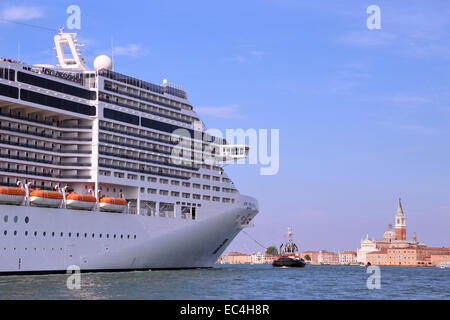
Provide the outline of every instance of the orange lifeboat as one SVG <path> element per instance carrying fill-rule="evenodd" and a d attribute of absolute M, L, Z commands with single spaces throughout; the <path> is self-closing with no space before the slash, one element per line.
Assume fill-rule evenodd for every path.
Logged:
<path fill-rule="evenodd" d="M 37 188 L 30 193 L 30 204 L 35 206 L 46 207 L 51 207 L 55 208 L 60 206 L 62 201 L 63 197 L 62 193 L 58 191 L 51 191 L 41 190 Z"/>
<path fill-rule="evenodd" d="M 125 209 L 127 206 L 127 202 L 125 199 L 121 198 L 109 197 L 105 195 L 101 197 L 100 202 L 100 209 L 101 211 L 112 212 L 122 213 Z"/>
<path fill-rule="evenodd" d="M 25 197 L 25 192 L 22 188 L 18 187 L 0 187 L 0 204 L 9 204 L 20 205 L 23 201 Z"/>
<path fill-rule="evenodd" d="M 73 192 L 66 197 L 66 207 L 70 209 L 83 210 L 91 210 L 93 209 L 95 205 L 97 200 L 96 199 L 93 195 L 89 194 L 77 194 Z"/>

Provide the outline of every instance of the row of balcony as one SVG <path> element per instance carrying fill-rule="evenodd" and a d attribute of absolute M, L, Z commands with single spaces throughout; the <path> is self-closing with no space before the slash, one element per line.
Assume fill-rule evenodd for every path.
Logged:
<path fill-rule="evenodd" d="M 93 128 L 89 125 L 79 125 L 67 124 L 61 123 L 58 125 L 54 122 L 26 117 L 15 114 L 3 112 L 0 112 L 0 116 L 21 120 L 29 122 L 51 126 L 58 128 L 77 129 L 89 129 Z"/>
<path fill-rule="evenodd" d="M 174 178 L 186 180 L 188 180 L 191 178 L 184 176 L 166 173 L 161 170 L 161 169 L 157 171 L 138 169 L 120 166 L 113 165 L 111 164 L 99 163 L 100 167 L 112 169 L 126 171 L 134 172 L 144 174 L 155 175 Z"/>
<path fill-rule="evenodd" d="M 176 145 L 178 143 L 177 141 L 173 141 L 169 139 L 168 140 L 164 139 L 162 139 L 141 134 L 127 131 L 108 127 L 100 125 L 99 128 L 106 131 L 122 134 L 137 137 L 139 138 L 151 140 L 168 144 Z"/>
<path fill-rule="evenodd" d="M 150 114 L 161 117 L 165 117 L 165 118 L 173 120 L 182 122 L 187 124 L 191 124 L 192 122 L 193 121 L 185 120 L 180 118 L 149 110 L 139 107 L 135 106 L 125 103 L 117 101 L 100 96 L 99 101 L 117 105 L 123 107 Z"/>
<path fill-rule="evenodd" d="M 86 154 L 90 154 L 93 152 L 90 150 L 77 150 L 59 149 L 55 149 L 51 147 L 41 146 L 33 144 L 20 143 L 20 142 L 15 141 L 3 140 L 4 139 L 0 140 L 0 144 L 5 144 L 15 146 L 20 146 L 22 147 L 34 149 L 48 151 L 56 153 L 63 153 Z"/>
<path fill-rule="evenodd" d="M 11 159 L 23 161 L 38 162 L 36 163 L 50 164 L 64 166 L 71 166 L 90 167 L 91 163 L 70 162 L 65 162 L 57 161 L 42 159 L 31 157 L 18 156 L 9 154 L 0 154 L 1 159 L 2 158 Z"/>
<path fill-rule="evenodd" d="M 99 142 L 108 143 L 117 145 L 127 147 L 138 149 L 165 154 L 167 155 L 171 155 L 171 151 L 160 150 L 159 148 L 153 148 L 127 143 L 111 140 L 109 139 L 99 138 Z"/>
<path fill-rule="evenodd" d="M 27 130 L 0 125 L 0 130 L 4 130 L 7 131 L 20 133 L 29 135 L 42 137 L 57 140 L 62 140 L 83 141 L 90 141 L 93 139 L 92 138 L 72 137 L 55 137 L 54 135 L 42 133 L 43 132 L 34 132 Z"/>
<path fill-rule="evenodd" d="M 105 90 L 123 95 L 142 100 L 148 102 L 161 105 L 165 107 L 173 109 L 179 111 L 181 110 L 181 108 L 170 104 L 147 97 L 129 92 L 117 88 L 113 88 L 109 85 L 105 83 L 104 88 Z"/>
<path fill-rule="evenodd" d="M 30 175 L 37 176 L 53 178 L 64 179 L 75 179 L 90 180 L 92 176 L 84 175 L 68 175 L 56 174 L 26 170 L 7 168 L 0 168 L 0 171 L 13 173 L 17 173 L 26 175 Z"/>
<path fill-rule="evenodd" d="M 194 170 L 198 171 L 200 169 L 195 167 L 191 166 L 184 165 L 172 163 L 168 158 L 166 161 L 161 161 L 149 159 L 147 159 L 143 157 L 139 157 L 120 154 L 113 153 L 105 151 L 99 151 L 99 154 L 104 155 L 116 157 L 133 160 L 152 163 L 155 164 L 170 166 L 190 170 Z"/>

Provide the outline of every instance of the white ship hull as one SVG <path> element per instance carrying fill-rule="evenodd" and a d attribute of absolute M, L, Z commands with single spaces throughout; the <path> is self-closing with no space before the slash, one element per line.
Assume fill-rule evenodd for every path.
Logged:
<path fill-rule="evenodd" d="M 192 268 L 210 268 L 243 227 L 243 221 L 257 214 L 257 208 L 235 207 L 223 212 L 208 212 L 203 219 L 193 220 L 124 214 L 115 214 L 100 212 L 83 212 L 76 210 L 5 205 L 0 205 L 0 255 L 0 274 L 45 273 L 66 272 L 68 266 L 74 265 L 79 266 L 82 272 L 132 270 Z M 8 222 L 3 221 L 7 214 Z"/>

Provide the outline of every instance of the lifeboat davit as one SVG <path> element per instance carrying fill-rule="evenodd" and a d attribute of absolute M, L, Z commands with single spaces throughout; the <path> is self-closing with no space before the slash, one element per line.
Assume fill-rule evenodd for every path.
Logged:
<path fill-rule="evenodd" d="M 45 207 L 51 207 L 55 208 L 60 206 L 63 199 L 63 196 L 61 192 L 57 191 L 51 191 L 41 190 L 37 188 L 30 193 L 30 204 L 34 206 Z"/>
<path fill-rule="evenodd" d="M 70 209 L 83 210 L 92 210 L 94 207 L 96 203 L 96 199 L 93 195 L 89 194 L 77 194 L 73 192 L 66 197 L 66 207 Z"/>
<path fill-rule="evenodd" d="M 125 209 L 127 206 L 127 202 L 125 199 L 121 198 L 110 197 L 106 196 L 102 196 L 100 200 L 100 209 L 101 211 L 112 212 L 122 213 Z"/>
<path fill-rule="evenodd" d="M 23 201 L 25 197 L 25 192 L 22 188 L 18 187 L 0 187 L 0 204 L 9 204 L 20 205 Z"/>

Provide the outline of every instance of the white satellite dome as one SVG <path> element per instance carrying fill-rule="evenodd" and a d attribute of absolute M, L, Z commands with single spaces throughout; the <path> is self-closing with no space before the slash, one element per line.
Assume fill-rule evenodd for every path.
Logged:
<path fill-rule="evenodd" d="M 96 71 L 103 69 L 112 70 L 112 62 L 111 58 L 106 55 L 101 55 L 97 57 L 96 57 L 94 61 L 94 67 Z"/>

